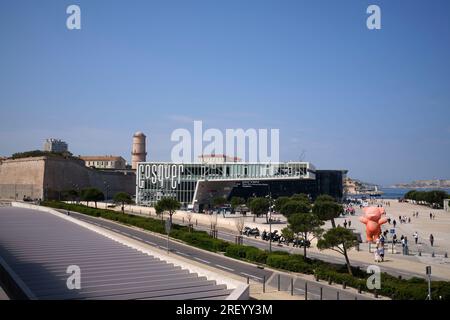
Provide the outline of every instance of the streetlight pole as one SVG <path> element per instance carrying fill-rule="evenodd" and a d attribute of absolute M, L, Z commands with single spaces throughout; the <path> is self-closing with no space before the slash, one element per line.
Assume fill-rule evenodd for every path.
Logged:
<path fill-rule="evenodd" d="M 269 252 L 272 252 L 272 227 L 271 229 L 272 221 L 271 217 L 272 213 L 272 199 L 271 195 L 270 186 L 271 185 L 267 184 L 269 193 L 268 192 L 269 204 L 269 240 Z"/>
<path fill-rule="evenodd" d="M 428 295 L 426 299 L 427 300 L 432 300 L 431 295 L 431 266 L 426 266 L 426 274 L 428 278 Z"/>
<path fill-rule="evenodd" d="M 269 242 L 269 252 L 272 252 L 272 235 L 271 220 L 271 213 L 270 211 L 269 220 L 269 235 L 270 233 Z"/>

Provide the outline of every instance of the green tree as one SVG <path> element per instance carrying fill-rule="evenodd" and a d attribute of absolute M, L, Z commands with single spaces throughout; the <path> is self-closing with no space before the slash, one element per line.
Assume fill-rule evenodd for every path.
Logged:
<path fill-rule="evenodd" d="M 320 201 L 327 201 L 336 202 L 336 199 L 329 195 L 325 194 L 323 194 L 319 195 L 316 199 L 315 202 Z"/>
<path fill-rule="evenodd" d="M 128 193 L 124 192 L 119 192 L 114 195 L 113 200 L 116 203 L 120 203 L 122 212 L 124 213 L 124 205 L 127 204 L 131 204 L 132 202 L 131 196 Z"/>
<path fill-rule="evenodd" d="M 216 210 L 225 205 L 226 203 L 226 199 L 223 197 L 217 197 L 213 198 L 213 205 Z M 225 217 L 225 212 L 224 211 L 222 212 L 224 219 Z"/>
<path fill-rule="evenodd" d="M 286 227 L 281 230 L 281 232 L 282 236 L 289 242 L 293 241 L 295 237 L 294 233 L 291 228 L 287 227 Z"/>
<path fill-rule="evenodd" d="M 404 196 L 405 199 L 414 200 L 415 200 L 415 195 L 417 192 L 417 190 L 411 190 L 407 192 Z"/>
<path fill-rule="evenodd" d="M 281 196 L 276 199 L 274 204 L 276 213 L 277 212 L 281 212 L 281 209 L 284 204 L 291 200 L 290 198 L 285 196 Z"/>
<path fill-rule="evenodd" d="M 293 214 L 298 213 L 303 213 L 310 212 L 311 210 L 311 206 L 309 203 L 302 201 L 294 200 L 290 200 L 285 203 L 281 206 L 280 213 L 286 217 L 288 217 Z"/>
<path fill-rule="evenodd" d="M 80 195 L 78 191 L 74 189 L 70 189 L 62 192 L 63 196 L 63 198 L 71 201 L 75 201 Z"/>
<path fill-rule="evenodd" d="M 345 257 L 348 273 L 352 275 L 351 265 L 348 256 L 348 250 L 356 246 L 358 243 L 356 235 L 348 229 L 339 226 L 334 228 L 329 229 L 326 233 L 323 234 L 322 238 L 318 240 L 317 246 L 319 250 L 330 249 L 337 252 L 341 254 Z"/>
<path fill-rule="evenodd" d="M 433 206 L 436 205 L 439 207 L 443 207 L 443 200 L 447 198 L 448 198 L 448 194 L 445 191 L 441 190 L 432 190 L 427 192 L 426 191 L 426 196 L 425 196 L 427 203 Z"/>
<path fill-rule="evenodd" d="M 405 200 L 406 199 L 417 201 L 422 201 L 432 206 L 442 207 L 443 205 L 443 200 L 449 197 L 449 196 L 445 191 L 441 190 L 420 191 L 414 190 L 409 190 L 404 196 Z"/>
<path fill-rule="evenodd" d="M 161 218 L 163 221 L 164 217 L 164 211 L 161 206 L 159 202 L 157 202 L 154 206 L 155 212 L 157 216 L 161 215 Z"/>
<path fill-rule="evenodd" d="M 311 202 L 309 198 L 306 194 L 300 193 L 302 194 L 293 194 L 295 195 L 291 196 L 291 200 L 295 200 L 304 202 L 310 204 Z"/>
<path fill-rule="evenodd" d="M 270 204 L 269 200 L 266 198 L 258 197 L 260 198 L 253 198 L 249 203 L 249 207 L 253 214 L 257 217 L 258 217 L 264 214 L 266 215 L 266 220 L 268 223 L 268 215 Z"/>
<path fill-rule="evenodd" d="M 218 208 L 222 206 L 226 203 L 226 199 L 223 197 L 214 197 L 212 203 L 213 201 L 213 206 L 216 208 Z"/>
<path fill-rule="evenodd" d="M 172 222 L 172 218 L 173 214 L 181 207 L 180 201 L 179 203 L 175 198 L 165 197 L 160 200 L 159 200 L 155 206 L 155 209 L 157 213 L 161 213 L 166 212 L 169 214 L 169 218 L 171 224 Z"/>
<path fill-rule="evenodd" d="M 324 221 L 331 220 L 332 227 L 335 228 L 336 226 L 334 219 L 339 217 L 343 212 L 343 206 L 333 200 L 331 202 L 328 198 L 320 196 L 323 198 L 317 198 L 313 205 L 312 212 L 316 214 L 319 218 Z"/>
<path fill-rule="evenodd" d="M 230 203 L 233 210 L 234 211 L 240 206 L 244 204 L 245 204 L 245 200 L 243 198 L 239 197 L 232 197 Z"/>
<path fill-rule="evenodd" d="M 307 212 L 308 213 L 294 213 L 288 217 L 288 226 L 292 231 L 295 234 L 299 235 L 305 240 L 311 241 L 312 239 L 317 238 L 323 233 L 323 229 L 321 227 L 324 223 L 316 214 Z M 305 244 L 304 248 L 304 260 L 307 256 L 307 249 Z"/>
<path fill-rule="evenodd" d="M 102 201 L 104 200 L 104 196 L 103 192 L 98 189 L 94 188 L 86 188 L 81 191 L 81 200 L 86 201 L 88 206 L 89 204 L 89 202 L 93 201 L 95 204 L 95 208 L 97 208 L 97 203 L 98 201 Z"/>
<path fill-rule="evenodd" d="M 60 157 L 74 159 L 79 159 L 78 157 L 74 157 L 71 152 L 67 151 L 63 152 L 56 152 L 37 150 L 32 150 L 30 151 L 20 152 L 12 154 L 11 158 L 15 159 L 33 157 L 39 157 L 43 156 L 50 157 Z"/>

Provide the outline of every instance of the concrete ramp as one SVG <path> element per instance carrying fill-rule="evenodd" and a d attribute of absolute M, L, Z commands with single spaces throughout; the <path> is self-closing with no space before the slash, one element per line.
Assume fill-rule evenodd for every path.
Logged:
<path fill-rule="evenodd" d="M 2 282 L 7 284 L 16 297 L 27 299 L 178 299 L 219 299 L 242 298 L 240 294 L 236 295 L 235 288 L 182 267 L 123 244 L 68 220 L 53 213 L 14 207 L 0 207 L 0 268 Z M 72 289 L 76 282 L 73 277 L 69 279 L 72 273 L 67 273 L 68 269 L 80 269 L 80 289 Z"/>

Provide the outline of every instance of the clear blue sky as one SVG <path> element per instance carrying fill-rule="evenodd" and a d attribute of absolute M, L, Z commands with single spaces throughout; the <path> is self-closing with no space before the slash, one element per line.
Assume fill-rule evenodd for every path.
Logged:
<path fill-rule="evenodd" d="M 41 148 L 45 137 L 66 139 L 73 154 L 118 154 L 130 159 L 132 133 L 140 129 L 148 135 L 148 160 L 169 160 L 171 147 L 170 132 L 179 127 L 191 129 L 193 120 L 203 120 L 205 128 L 280 128 L 281 160 L 297 160 L 300 154 L 320 168 L 346 168 L 352 177 L 386 185 L 415 179 L 450 178 L 450 0 L 412 1 L 347 0 L 337 1 L 240 0 L 82 1 L 35 1 L 1 0 L 0 5 L 0 155 L 9 155 L 14 152 Z M 66 7 L 71 4 L 79 4 L 82 11 L 82 31 L 69 31 L 66 27 Z M 369 31 L 366 27 L 366 9 L 369 4 L 378 4 L 382 11 L 382 31 Z"/>

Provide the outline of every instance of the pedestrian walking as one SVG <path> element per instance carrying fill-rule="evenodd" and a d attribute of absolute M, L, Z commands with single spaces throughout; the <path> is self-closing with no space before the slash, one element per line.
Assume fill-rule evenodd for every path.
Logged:
<path fill-rule="evenodd" d="M 430 243 L 433 248 L 434 245 L 434 238 L 433 234 L 430 234 L 429 241 L 430 239 Z"/>
<path fill-rule="evenodd" d="M 378 245 L 375 251 L 374 249 L 374 261 L 376 262 L 380 262 L 381 260 L 380 253 L 379 255 L 379 250 Z"/>
<path fill-rule="evenodd" d="M 384 262 L 384 260 L 385 250 L 384 245 L 381 245 L 379 249 L 379 254 L 381 258 L 381 261 Z"/>
<path fill-rule="evenodd" d="M 407 237 L 405 236 L 404 240 L 405 246 L 405 255 L 409 255 L 409 250 Z"/>
<path fill-rule="evenodd" d="M 348 226 L 350 229 L 351 225 L 351 220 L 349 220 L 348 222 Z"/>
<path fill-rule="evenodd" d="M 418 235 L 417 230 L 413 235 L 415 242 L 416 246 L 418 243 Z"/>
<path fill-rule="evenodd" d="M 343 224 L 344 226 L 344 228 L 347 228 L 347 222 L 345 219 Z"/>
<path fill-rule="evenodd" d="M 432 218 L 432 213 L 430 211 L 430 215 L 429 213 L 430 221 Z"/>
<path fill-rule="evenodd" d="M 396 228 L 396 221 L 394 218 L 393 223 L 393 227 Z"/>

